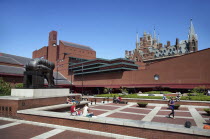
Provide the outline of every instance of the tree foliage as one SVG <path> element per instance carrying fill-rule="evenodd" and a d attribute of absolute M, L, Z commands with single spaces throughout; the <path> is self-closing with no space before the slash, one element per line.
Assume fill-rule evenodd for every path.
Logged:
<path fill-rule="evenodd" d="M 196 87 L 192 90 L 190 91 L 196 95 L 200 95 L 198 96 L 203 95 L 206 93 L 206 88 L 202 86 L 200 87 Z"/>
<path fill-rule="evenodd" d="M 0 94 L 1 96 L 10 95 L 11 93 L 11 85 L 3 80 L 3 79 L 0 78 Z"/>
<path fill-rule="evenodd" d="M 15 83 L 15 88 L 23 88 L 23 83 L 17 83 L 16 85 Z"/>

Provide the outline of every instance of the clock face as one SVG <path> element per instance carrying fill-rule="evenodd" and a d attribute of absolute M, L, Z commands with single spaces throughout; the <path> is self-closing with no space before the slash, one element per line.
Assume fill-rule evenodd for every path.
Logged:
<path fill-rule="evenodd" d="M 54 46 L 56 46 L 55 42 L 53 45 Z"/>

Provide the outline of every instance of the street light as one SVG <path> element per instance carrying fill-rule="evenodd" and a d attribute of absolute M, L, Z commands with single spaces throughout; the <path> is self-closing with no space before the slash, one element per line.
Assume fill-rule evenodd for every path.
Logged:
<path fill-rule="evenodd" d="M 83 63 L 82 65 L 82 95 L 83 93 Z"/>
<path fill-rule="evenodd" d="M 71 73 L 70 71 L 71 75 L 71 82 L 70 89 L 70 93 L 74 93 L 72 91 L 72 79 L 73 81 L 72 76 L 73 72 L 72 68 L 74 67 L 71 67 Z M 71 58 L 70 57 L 70 62 L 69 63 L 71 62 Z M 71 65 L 72 64 L 70 64 L 70 65 Z"/>

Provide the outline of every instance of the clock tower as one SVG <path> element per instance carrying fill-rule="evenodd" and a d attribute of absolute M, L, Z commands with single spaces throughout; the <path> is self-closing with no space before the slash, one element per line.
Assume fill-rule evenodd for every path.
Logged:
<path fill-rule="evenodd" d="M 59 45 L 57 45 L 57 31 L 52 31 L 49 33 L 48 48 L 48 60 L 52 62 L 56 63 L 56 60 L 58 59 L 58 55 L 57 52 L 58 54 Z"/>

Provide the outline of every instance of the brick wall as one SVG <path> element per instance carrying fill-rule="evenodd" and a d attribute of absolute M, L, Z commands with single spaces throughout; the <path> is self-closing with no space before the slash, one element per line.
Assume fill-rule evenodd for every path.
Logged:
<path fill-rule="evenodd" d="M 130 136 L 145 138 L 151 139 L 158 138 L 166 138 L 175 139 L 180 138 L 185 139 L 183 138 L 196 139 L 207 139 L 207 137 L 180 133 L 172 132 L 161 131 L 157 129 L 156 130 L 143 128 L 138 128 L 125 126 L 119 125 L 115 125 L 103 123 L 97 123 L 88 121 L 80 121 L 69 119 L 55 118 L 38 116 L 30 115 L 18 114 L 18 118 L 19 116 L 21 119 L 38 122 L 53 124 L 59 125 L 85 129 L 92 130 L 100 131 L 105 132 L 119 134 L 123 135 Z"/>
<path fill-rule="evenodd" d="M 94 74 L 84 75 L 84 85 L 88 86 L 95 85 L 93 86 L 118 85 L 122 86 L 151 87 L 158 87 L 158 86 L 174 88 L 193 88 L 197 86 L 206 86 L 206 88 L 210 88 L 210 72 L 209 74 L 210 69 L 210 65 L 209 61 L 210 57 L 209 52 L 210 54 L 210 49 L 206 49 L 201 51 L 174 58 L 167 60 L 154 63 L 146 67 L 146 70 L 126 71 L 122 73 L 122 77 L 117 78 L 111 78 L 120 73 L 116 72 L 100 74 Z M 74 86 L 81 85 L 81 78 L 75 78 Z M 159 80 L 154 80 L 154 75 L 156 74 L 160 76 Z"/>
<path fill-rule="evenodd" d="M 17 117 L 17 110 L 21 110 L 26 109 L 39 107 L 46 106 L 61 104 L 64 104 L 66 101 L 67 97 L 53 97 L 51 98 L 44 98 L 34 99 L 16 100 L 9 100 L 1 99 L 0 102 L 0 116 L 7 117 Z M 80 101 L 80 97 L 78 96 L 76 96 L 75 99 L 79 101 Z"/>

